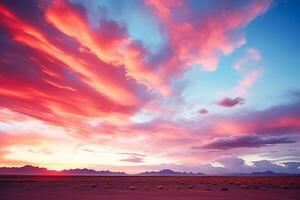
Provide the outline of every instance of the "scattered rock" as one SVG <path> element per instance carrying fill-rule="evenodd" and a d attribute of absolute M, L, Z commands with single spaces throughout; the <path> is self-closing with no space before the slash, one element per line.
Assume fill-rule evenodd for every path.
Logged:
<path fill-rule="evenodd" d="M 151 188 L 148 187 L 144 187 L 144 190 L 149 190 Z"/>
<path fill-rule="evenodd" d="M 194 188 L 194 185 L 189 185 L 188 184 L 187 189 L 191 189 Z"/>
<path fill-rule="evenodd" d="M 230 189 L 226 188 L 221 188 L 221 191 L 228 191 Z"/>
<path fill-rule="evenodd" d="M 182 188 L 180 185 L 175 185 L 174 188 L 178 190 Z"/>
<path fill-rule="evenodd" d="M 290 187 L 284 185 L 279 188 L 283 189 L 290 189 Z"/>
<path fill-rule="evenodd" d="M 106 185 L 105 184 L 104 189 L 109 189 L 114 188 L 110 185 Z"/>
<path fill-rule="evenodd" d="M 138 189 L 134 186 L 130 186 L 129 185 L 128 190 L 135 190 Z"/>
<path fill-rule="evenodd" d="M 204 188 L 204 190 L 211 191 L 211 188 Z"/>
<path fill-rule="evenodd" d="M 156 186 L 157 189 L 161 189 L 165 188 L 161 185 Z"/>
<path fill-rule="evenodd" d="M 243 189 L 250 188 L 248 186 L 244 185 L 240 185 L 240 188 L 245 188 Z"/>
<path fill-rule="evenodd" d="M 78 186 L 74 186 L 71 188 L 76 189 L 83 189 L 87 187 L 87 185 L 76 185 Z"/>

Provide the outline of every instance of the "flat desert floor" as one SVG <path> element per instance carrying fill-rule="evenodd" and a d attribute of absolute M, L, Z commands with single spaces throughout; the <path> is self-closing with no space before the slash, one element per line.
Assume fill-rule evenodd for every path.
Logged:
<path fill-rule="evenodd" d="M 207 176 L 201 177 L 136 177 L 132 176 L 128 177 L 109 177 L 77 176 L 0 176 L 0 199 L 3 200 L 94 200 L 150 200 L 154 199 L 161 200 L 230 200 L 295 200 L 300 199 L 300 177 L 211 177 Z"/>

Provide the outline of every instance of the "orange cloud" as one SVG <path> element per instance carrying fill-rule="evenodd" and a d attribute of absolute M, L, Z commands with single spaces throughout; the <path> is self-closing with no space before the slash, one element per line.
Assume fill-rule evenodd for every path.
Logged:
<path fill-rule="evenodd" d="M 22 76 L 11 78 L 15 73 L 11 70 L 19 70 L 21 63 L 15 63 L 18 59 L 9 58 L 1 61 L 7 71 L 1 74 L 1 87 L 0 94 L 3 99 L 2 106 L 8 107 L 12 110 L 38 118 L 53 123 L 59 123 L 63 125 L 78 123 L 78 121 L 87 121 L 92 118 L 104 117 L 108 119 L 113 119 L 124 118 L 127 114 L 136 111 L 141 103 L 141 98 L 146 99 L 143 92 L 137 94 L 136 91 L 142 89 L 140 85 L 126 77 L 123 70 L 115 67 L 100 60 L 85 52 L 72 52 L 65 49 L 56 43 L 53 37 L 43 30 L 28 23 L 23 21 L 5 6 L 0 6 L 1 23 L 12 37 L 13 41 L 32 49 L 18 54 L 10 54 L 8 51 L 7 57 L 18 56 L 20 59 L 27 54 L 33 54 L 29 56 L 28 67 L 35 71 L 36 77 L 26 76 Z M 34 111 L 29 105 L 35 102 Z M 74 76 L 75 80 L 71 80 L 70 75 Z"/>
<path fill-rule="evenodd" d="M 72 55 L 67 52 L 62 50 L 50 42 L 43 33 L 39 30 L 23 22 L 11 13 L 10 11 L 3 7 L 1 7 L 0 12 L 5 17 L 1 20 L 11 31 L 15 40 L 22 43 L 27 45 L 44 53 L 52 57 L 65 64 L 69 68 L 82 75 L 83 77 L 83 81 L 100 93 L 104 94 L 106 96 L 112 100 L 122 105 L 135 105 L 138 101 L 134 94 L 127 88 L 123 87 L 122 88 L 123 84 L 118 84 L 119 80 L 116 80 L 112 77 L 105 76 L 104 74 L 94 73 L 93 72 L 94 65 L 88 61 Z M 120 101 L 120 96 L 122 96 L 122 101 Z"/>
<path fill-rule="evenodd" d="M 79 41 L 81 45 L 87 48 L 105 62 L 111 64 L 116 67 L 124 66 L 126 70 L 126 75 L 135 79 L 138 83 L 146 85 L 150 89 L 159 90 L 162 94 L 166 95 L 170 94 L 170 89 L 164 79 L 159 78 L 158 74 L 146 65 L 143 61 L 145 54 L 144 49 L 127 36 L 126 30 L 117 23 L 104 19 L 101 21 L 98 29 L 91 27 L 83 12 L 81 12 L 73 5 L 64 1 L 56 1 L 46 12 L 47 20 L 64 33 L 75 38 Z M 131 102 L 134 100 L 129 98 L 127 102 Z"/>

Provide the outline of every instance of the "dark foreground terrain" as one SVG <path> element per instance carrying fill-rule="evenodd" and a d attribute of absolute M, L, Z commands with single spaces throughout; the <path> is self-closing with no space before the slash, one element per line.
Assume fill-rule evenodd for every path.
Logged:
<path fill-rule="evenodd" d="M 197 200 L 253 200 L 293 200 L 300 199 L 300 177 L 100 177 L 66 176 L 0 176 L 0 200 L 57 200 L 61 199 L 66 200 L 146 200 L 157 199 L 162 200 L 173 199 L 188 200 L 186 199 Z"/>

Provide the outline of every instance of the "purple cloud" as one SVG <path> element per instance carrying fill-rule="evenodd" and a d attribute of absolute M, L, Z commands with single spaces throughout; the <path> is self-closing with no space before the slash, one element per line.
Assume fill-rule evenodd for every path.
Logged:
<path fill-rule="evenodd" d="M 211 142 L 206 144 L 199 148 L 216 149 L 229 149 L 247 147 L 261 147 L 278 144 L 283 144 L 294 143 L 297 141 L 292 138 L 287 136 L 265 136 L 251 135 L 247 135 L 245 136 L 225 137 L 218 138 Z"/>
<path fill-rule="evenodd" d="M 201 109 L 197 112 L 200 114 L 207 114 L 208 112 L 208 110 L 204 108 Z"/>
<path fill-rule="evenodd" d="M 225 98 L 224 98 L 217 102 L 218 105 L 225 107 L 233 107 L 237 105 L 241 105 L 245 103 L 245 99 L 240 97 L 232 98 L 227 97 Z"/>
<path fill-rule="evenodd" d="M 121 152 L 122 153 L 117 153 L 121 155 L 126 155 L 138 157 L 145 157 L 146 155 L 145 154 L 135 153 Z"/>
<path fill-rule="evenodd" d="M 125 159 L 121 159 L 120 161 L 129 162 L 138 163 L 142 163 L 143 162 L 143 158 L 136 156 L 132 156 L 130 157 L 129 157 Z"/>

